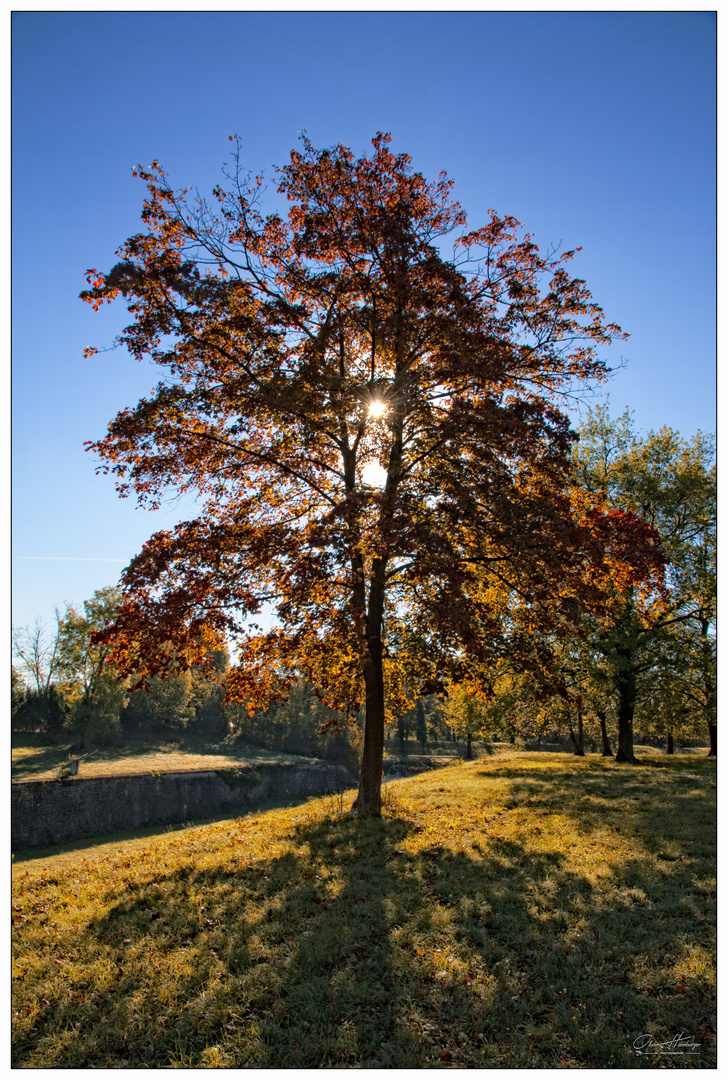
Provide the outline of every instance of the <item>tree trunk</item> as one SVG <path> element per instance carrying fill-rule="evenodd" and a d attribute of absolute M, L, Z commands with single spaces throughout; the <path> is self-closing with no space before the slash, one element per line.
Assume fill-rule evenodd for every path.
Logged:
<path fill-rule="evenodd" d="M 570 726 L 569 732 L 573 750 L 574 756 L 584 756 L 583 731 L 580 731 L 578 737 L 574 735 L 573 727 Z"/>
<path fill-rule="evenodd" d="M 472 752 L 472 736 L 470 732 L 467 733 L 466 758 L 466 760 L 472 760 L 473 755 Z"/>
<path fill-rule="evenodd" d="M 381 787 L 383 764 L 385 718 L 385 704 L 382 633 L 385 587 L 386 559 L 376 559 L 373 564 L 369 598 L 369 607 L 366 620 L 367 658 L 364 667 L 366 713 L 363 750 L 358 794 L 351 809 L 363 814 L 379 815 L 381 811 Z"/>
<path fill-rule="evenodd" d="M 425 753 L 427 746 L 427 725 L 424 707 L 421 698 L 416 705 L 416 734 L 422 753 Z"/>
<path fill-rule="evenodd" d="M 709 729 L 710 747 L 708 756 L 717 756 L 717 733 L 715 720 L 717 711 L 717 699 L 714 672 L 714 664 L 713 651 L 709 637 L 710 620 L 704 615 L 701 619 L 701 648 L 703 656 L 704 684 L 708 731 Z"/>
<path fill-rule="evenodd" d="M 381 788 L 383 765 L 385 717 L 385 697 L 383 663 L 384 651 L 382 637 L 386 589 L 387 554 L 381 554 L 372 561 L 366 617 L 366 632 L 367 654 L 364 670 L 366 702 L 365 732 L 358 794 L 351 809 L 363 814 L 379 815 L 381 811 Z M 392 420 L 393 441 L 391 446 L 387 479 L 383 490 L 379 524 L 385 529 L 393 514 L 402 461 L 404 412 L 401 406 L 395 404 Z M 363 575 L 356 589 L 358 596 L 362 597 Z M 400 371 L 399 354 L 395 362 L 396 372 Z M 358 555 L 359 566 L 364 570 L 360 555 Z M 357 604 L 360 612 L 364 607 Z M 347 476 L 351 480 L 351 469 Z"/>
<path fill-rule="evenodd" d="M 379 656 L 370 657 L 365 669 L 366 699 L 366 713 L 363 749 L 358 793 L 352 808 L 363 814 L 379 814 L 381 810 L 381 785 L 383 762 L 385 716 L 383 667 L 380 642 Z"/>
<path fill-rule="evenodd" d="M 584 756 L 584 741 L 583 718 L 581 704 L 577 703 L 577 726 L 578 736 L 574 736 L 573 726 L 570 726 L 570 737 L 574 755 L 579 756 Z"/>
<path fill-rule="evenodd" d="M 603 712 L 598 712 L 597 716 L 600 726 L 602 741 L 602 757 L 613 757 L 606 726 L 606 714 Z"/>
<path fill-rule="evenodd" d="M 672 733 L 668 731 L 667 736 L 667 745 L 666 750 L 667 754 L 674 754 L 674 742 Z"/>
<path fill-rule="evenodd" d="M 623 653 L 621 658 L 623 662 L 618 671 L 616 681 L 616 685 L 618 697 L 618 747 L 615 761 L 620 762 L 627 762 L 636 763 L 633 744 L 633 720 L 637 692 L 636 675 L 630 656 Z"/>

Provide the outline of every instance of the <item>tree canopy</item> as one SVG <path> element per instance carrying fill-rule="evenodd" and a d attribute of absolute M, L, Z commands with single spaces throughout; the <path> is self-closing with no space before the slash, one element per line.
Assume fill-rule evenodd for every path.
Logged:
<path fill-rule="evenodd" d="M 715 636 L 716 596 L 716 476 L 714 435 L 699 432 L 688 441 L 667 426 L 643 435 L 635 431 L 630 410 L 613 420 L 606 405 L 591 410 L 580 430 L 580 440 L 575 452 L 575 479 L 583 489 L 600 495 L 615 509 L 631 511 L 657 529 L 668 567 L 661 588 L 614 588 L 615 601 L 607 612 L 592 619 L 585 641 L 586 651 L 604 661 L 618 702 L 619 724 L 618 759 L 633 760 L 632 729 L 635 707 L 640 698 L 664 732 L 677 732 L 684 721 L 699 719 L 708 727 L 713 754 L 716 740 Z"/>
<path fill-rule="evenodd" d="M 170 491 L 197 493 L 204 505 L 196 518 L 154 535 L 123 573 L 121 612 L 106 634 L 122 672 L 152 675 L 199 661 L 222 636 L 235 641 L 237 661 L 227 676 L 228 696 L 263 705 L 304 676 L 326 703 L 347 713 L 367 709 L 358 808 L 379 809 L 386 693 L 429 692 L 454 673 L 463 676 L 507 655 L 547 678 L 550 635 L 575 626 L 582 608 L 609 603 L 608 580 L 629 586 L 661 571 L 654 532 L 629 511 L 606 510 L 599 495 L 574 497 L 568 481 L 573 433 L 559 403 L 579 387 L 608 375 L 597 348 L 623 336 L 568 268 L 576 252 L 542 251 L 514 218 L 491 211 L 486 225 L 472 230 L 445 174 L 430 183 L 379 133 L 361 158 L 342 145 L 317 151 L 306 137 L 277 174 L 277 193 L 289 207 L 264 213 L 266 185 L 240 168 L 238 143 L 233 138 L 233 164 L 209 201 L 190 189 L 175 191 L 159 163 L 137 171 L 147 186 L 142 231 L 125 241 L 110 272 L 90 271 L 82 298 L 96 307 L 121 295 L 133 318 L 119 339 L 136 358 L 149 357 L 166 372 L 154 393 L 116 416 L 105 437 L 90 445 L 125 494 L 153 507 Z"/>

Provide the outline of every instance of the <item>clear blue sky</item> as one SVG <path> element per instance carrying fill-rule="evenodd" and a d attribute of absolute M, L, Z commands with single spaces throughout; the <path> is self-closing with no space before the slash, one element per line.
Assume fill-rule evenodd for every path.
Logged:
<path fill-rule="evenodd" d="M 181 506 L 151 514 L 117 498 L 111 478 L 97 477 L 82 442 L 99 437 L 116 411 L 137 401 L 156 381 L 156 373 L 119 350 L 83 360 L 84 346 L 108 344 L 125 320 L 123 306 L 95 314 L 77 299 L 87 267 L 110 268 L 118 244 L 137 229 L 144 186 L 130 175 L 132 165 L 160 159 L 176 186 L 191 184 L 208 191 L 218 180 L 233 131 L 242 137 L 245 162 L 255 171 L 284 163 L 302 128 L 318 147 L 342 142 L 362 153 L 377 130 L 391 131 L 394 149 L 408 152 L 426 177 L 446 169 L 474 227 L 483 223 L 488 207 L 521 219 L 540 245 L 583 246 L 575 267 L 609 316 L 632 334 L 607 354 L 613 364 L 629 359 L 609 388 L 614 412 L 630 405 L 641 428 L 669 425 L 687 435 L 715 428 L 715 14 L 681 13 L 84 13 L 22 12 L 13 14 L 13 494 L 14 624 L 52 619 L 54 604 L 80 603 L 96 589 L 113 582 L 150 533 L 183 517 Z"/>

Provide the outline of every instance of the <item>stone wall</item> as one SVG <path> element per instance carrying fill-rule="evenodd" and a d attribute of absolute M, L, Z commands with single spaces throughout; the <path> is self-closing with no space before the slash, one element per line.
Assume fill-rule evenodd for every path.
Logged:
<path fill-rule="evenodd" d="M 279 764 L 226 770 L 170 773 L 152 773 L 114 777 L 15 782 L 11 785 L 12 846 L 15 850 L 62 843 L 84 837 L 129 830 L 155 824 L 161 825 L 209 818 L 222 811 L 243 811 L 267 801 L 324 794 L 355 786 L 354 778 L 344 766 L 329 764 Z"/>

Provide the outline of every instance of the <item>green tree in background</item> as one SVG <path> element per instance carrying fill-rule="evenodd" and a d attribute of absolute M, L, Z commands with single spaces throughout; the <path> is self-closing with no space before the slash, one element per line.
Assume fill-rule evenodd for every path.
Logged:
<path fill-rule="evenodd" d="M 473 737 L 481 737 L 489 731 L 489 714 L 488 703 L 469 686 L 460 685 L 452 687 L 444 704 L 444 711 L 448 722 L 458 738 L 466 741 L 466 760 L 472 760 L 472 743 Z"/>
<path fill-rule="evenodd" d="M 214 650 L 212 654 L 213 672 L 192 668 L 191 699 L 194 715 L 191 726 L 195 733 L 216 742 L 223 740 L 231 731 L 234 725 L 222 703 L 225 694 L 224 677 L 230 666 L 230 657 L 225 648 Z"/>
<path fill-rule="evenodd" d="M 707 706 L 700 633 L 698 628 L 687 620 L 674 626 L 656 641 L 657 648 L 652 651 L 653 662 L 643 674 L 639 714 L 639 730 L 648 737 L 664 739 L 668 753 L 673 753 L 675 742 L 704 738 Z M 713 735 L 710 752 L 715 752 Z"/>
<path fill-rule="evenodd" d="M 112 586 L 96 591 L 90 600 L 84 602 L 82 613 L 72 606 L 67 607 L 64 618 L 59 619 L 58 643 L 59 665 L 64 692 L 70 707 L 70 713 L 67 724 L 70 730 L 85 743 L 114 741 L 121 733 L 121 713 L 127 704 L 126 688 L 115 667 L 109 663 L 109 645 L 95 642 L 93 635 L 104 628 L 115 616 L 120 597 L 119 591 Z"/>
<path fill-rule="evenodd" d="M 146 689 L 140 689 L 129 693 L 124 718 L 124 727 L 147 728 L 157 731 L 161 729 L 178 730 L 185 730 L 195 717 L 195 708 L 193 700 L 192 674 L 188 671 L 176 676 L 161 678 L 157 676 L 151 678 Z"/>
<path fill-rule="evenodd" d="M 601 656 L 609 672 L 617 709 L 618 731 L 617 760 L 634 761 L 633 726 L 636 708 L 656 664 L 669 662 L 674 644 L 685 636 L 669 641 L 681 624 L 692 623 L 700 628 L 700 648 L 689 653 L 701 673 L 704 700 L 703 715 L 710 732 L 714 751 L 715 733 L 715 442 L 713 436 L 699 432 L 688 442 L 668 427 L 639 436 L 628 410 L 615 420 L 610 417 L 607 405 L 591 410 L 580 430 L 580 441 L 574 452 L 575 478 L 580 487 L 603 496 L 614 510 L 634 513 L 658 530 L 668 566 L 665 590 L 630 588 L 619 592 L 617 609 L 608 619 L 592 620 L 587 648 Z"/>
<path fill-rule="evenodd" d="M 362 735 L 358 725 L 347 721 L 342 714 L 326 707 L 316 694 L 313 686 L 302 679 L 292 687 L 287 700 L 270 706 L 267 710 L 249 708 L 232 703 L 224 708 L 232 731 L 245 742 L 271 749 L 308 756 L 323 757 L 344 764 L 356 771 L 358 765 Z"/>

